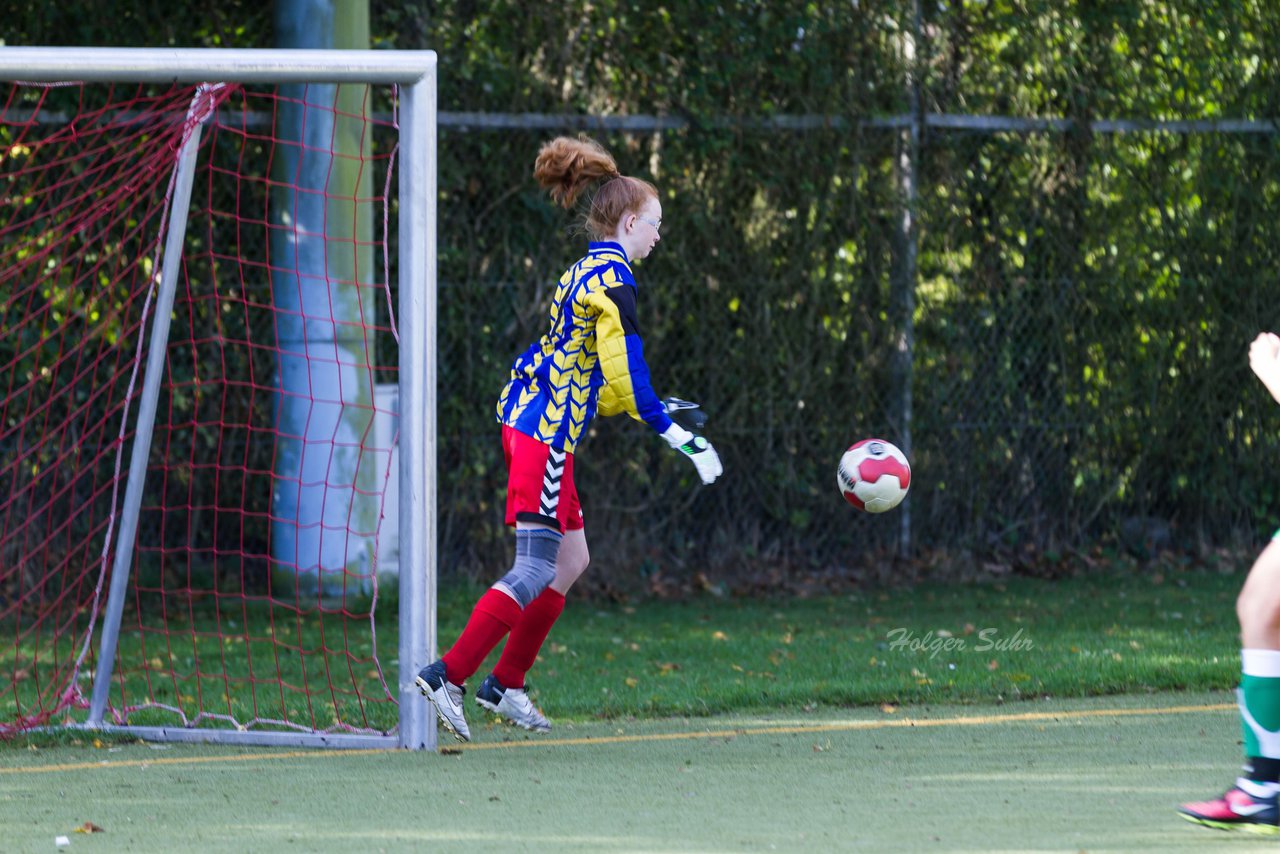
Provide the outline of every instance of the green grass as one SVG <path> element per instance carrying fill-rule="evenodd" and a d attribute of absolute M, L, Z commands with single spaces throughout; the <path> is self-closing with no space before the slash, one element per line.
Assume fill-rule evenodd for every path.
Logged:
<path fill-rule="evenodd" d="M 1165 572 L 1118 572 L 1056 581 L 1016 578 L 1003 583 L 879 591 L 851 596 L 768 601 L 706 598 L 608 607 L 574 602 L 564 613 L 530 678 L 549 711 L 563 718 L 712 714 L 783 707 L 935 702 L 959 703 L 996 702 L 1048 695 L 1063 697 L 1160 690 L 1205 690 L 1229 688 L 1239 679 L 1238 642 L 1233 603 L 1243 577 L 1237 573 Z M 457 611 L 451 609 L 441 620 L 442 644 L 454 638 Z"/>
<path fill-rule="evenodd" d="M 1030 697 L 1072 697 L 1143 691 L 1227 689 L 1238 680 L 1238 643 L 1233 604 L 1244 574 L 1180 569 L 1141 570 L 1120 566 L 1108 572 L 1058 580 L 1016 578 L 994 583 L 891 589 L 816 598 L 741 599 L 703 594 L 690 600 L 610 604 L 572 599 L 529 678 L 538 700 L 556 721 L 696 715 L 878 704 L 1004 702 Z M 136 667 L 125 675 L 124 696 L 137 702 L 149 687 L 162 702 L 180 704 L 192 714 L 199 694 L 205 708 L 246 720 L 254 714 L 329 725 L 338 717 L 386 729 L 394 723 L 395 705 L 379 695 L 367 618 L 320 615 L 267 623 L 265 608 L 237 608 L 233 612 L 191 608 L 167 614 L 174 656 L 162 655 L 157 634 L 124 633 L 121 654 Z M 454 641 L 481 589 L 454 585 L 441 591 L 438 629 L 442 649 Z M 398 666 L 394 617 L 380 617 L 377 640 L 382 666 L 393 686 Z M 170 714 L 152 710 L 133 719 L 138 724 L 173 724 Z M 356 657 L 320 652 L 323 645 L 349 647 Z M 322 689 L 330 672 L 337 675 L 337 699 Z M 12 714 L 12 693 L 0 697 L 0 717 Z M 274 686 L 277 672 L 290 687 L 284 693 Z M 253 652 L 252 680 L 245 650 Z M 0 649 L 0 673 L 9 671 Z M 352 686 L 374 701 L 363 703 Z"/>
<path fill-rule="evenodd" d="M 143 601 L 141 620 L 131 604 L 123 619 L 110 702 L 113 708 L 137 708 L 149 702 L 181 710 L 191 722 L 201 713 L 228 717 L 244 724 L 256 719 L 285 720 L 308 728 L 327 729 L 340 721 L 360 727 L 385 730 L 394 726 L 397 635 L 394 609 L 386 609 L 378 624 L 378 645 L 389 685 L 384 688 L 379 676 L 367 603 L 348 603 L 347 609 L 314 610 L 305 613 L 267 601 L 247 601 L 231 597 L 194 600 L 175 595 L 163 599 L 154 595 Z M 64 671 L 77 652 L 74 638 L 62 637 L 55 644 L 42 637 L 40 646 L 27 642 L 18 651 L 15 666 L 13 646 L 0 647 L 0 673 L 33 670 L 33 661 L 60 662 Z M 130 715 L 130 723 L 144 726 L 175 725 L 181 718 L 167 708 L 141 708 Z M 34 707 L 34 691 L 43 691 L 45 704 L 57 686 L 29 679 L 18 687 L 26 709 Z M 0 720 L 13 720 L 15 694 L 0 692 Z M 93 661 L 81 670 L 80 691 L 87 697 L 92 689 Z M 226 727 L 226 720 L 210 719 L 199 725 Z M 83 720 L 85 712 L 72 709 L 69 719 Z"/>

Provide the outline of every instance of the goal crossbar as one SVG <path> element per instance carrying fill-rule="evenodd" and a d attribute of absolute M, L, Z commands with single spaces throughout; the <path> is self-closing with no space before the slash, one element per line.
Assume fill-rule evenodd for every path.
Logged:
<path fill-rule="evenodd" d="M 169 49 L 10 47 L 0 47 L 0 80 L 43 82 L 203 82 L 210 81 L 244 83 L 372 83 L 408 86 L 435 81 L 437 59 L 434 51 L 403 51 L 223 49 L 190 48 Z"/>

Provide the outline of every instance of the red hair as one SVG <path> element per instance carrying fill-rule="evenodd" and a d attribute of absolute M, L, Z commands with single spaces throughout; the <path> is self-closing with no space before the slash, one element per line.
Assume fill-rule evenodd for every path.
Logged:
<path fill-rule="evenodd" d="M 657 189 L 650 182 L 620 174 L 614 159 L 600 144 L 586 137 L 574 138 L 561 136 L 545 143 L 541 148 L 535 161 L 534 176 L 542 188 L 548 190 L 553 202 L 567 209 L 571 208 L 585 190 L 598 182 L 602 182 L 592 198 L 585 224 L 592 236 L 598 238 L 613 234 L 623 217 L 631 213 L 638 213 L 650 198 L 657 198 Z"/>

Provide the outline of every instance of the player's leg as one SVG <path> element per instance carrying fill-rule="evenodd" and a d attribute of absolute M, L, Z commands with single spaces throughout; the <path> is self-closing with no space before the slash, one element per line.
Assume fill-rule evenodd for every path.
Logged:
<path fill-rule="evenodd" d="M 511 632 L 498 663 L 493 672 L 502 684 L 512 687 L 524 687 L 526 675 L 533 665 L 552 627 L 564 610 L 567 591 L 590 563 L 584 529 L 566 530 L 557 561 L 556 578 L 531 605 L 524 610 L 519 621 Z"/>
<path fill-rule="evenodd" d="M 589 559 L 581 509 L 571 472 L 566 472 L 561 498 L 564 517 L 565 532 L 557 557 L 555 578 L 545 590 L 525 608 L 508 638 L 499 661 L 490 675 L 485 678 L 476 694 L 477 703 L 487 709 L 502 715 L 512 722 L 527 729 L 544 732 L 550 730 L 550 723 L 528 697 L 526 675 L 533 665 L 552 627 L 563 611 L 567 591 L 586 569 Z"/>
<path fill-rule="evenodd" d="M 1209 801 L 1183 805 L 1179 812 L 1188 820 L 1211 827 L 1271 834 L 1280 833 L 1280 689 L 1280 539 L 1273 539 L 1256 560 L 1237 599 L 1237 613 L 1241 627 L 1242 653 L 1242 674 L 1238 697 L 1244 736 L 1244 766 L 1235 786 L 1220 797 Z"/>
<path fill-rule="evenodd" d="M 526 678 L 556 621 L 564 610 L 567 591 L 588 566 L 589 558 L 584 529 L 572 528 L 566 531 L 557 560 L 556 578 L 547 589 L 522 612 L 520 619 L 510 633 L 500 658 L 492 673 L 485 679 L 476 695 L 477 703 L 492 711 L 502 714 L 517 725 L 537 731 L 549 731 L 550 724 L 542 713 L 528 700 Z"/>
<path fill-rule="evenodd" d="M 562 480 L 571 488 L 571 455 L 559 452 L 504 426 L 503 441 L 508 464 L 507 523 L 516 527 L 515 559 L 509 571 L 477 600 L 462 634 L 441 659 L 422 669 L 416 681 L 423 694 L 431 701 L 444 726 L 460 740 L 470 740 L 461 704 L 464 682 L 519 621 L 523 612 L 554 579 L 564 523 L 558 508 Z"/>

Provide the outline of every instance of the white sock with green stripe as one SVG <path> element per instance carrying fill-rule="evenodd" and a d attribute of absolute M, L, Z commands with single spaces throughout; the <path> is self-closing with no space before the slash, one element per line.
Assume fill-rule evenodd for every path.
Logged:
<path fill-rule="evenodd" d="M 1272 794 L 1280 791 L 1280 650 L 1264 649 L 1242 649 L 1242 679 L 1237 695 L 1243 728 L 1245 761 L 1244 776 L 1253 783 L 1253 787 L 1264 786 Z"/>

